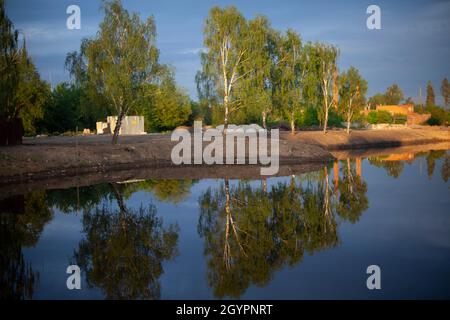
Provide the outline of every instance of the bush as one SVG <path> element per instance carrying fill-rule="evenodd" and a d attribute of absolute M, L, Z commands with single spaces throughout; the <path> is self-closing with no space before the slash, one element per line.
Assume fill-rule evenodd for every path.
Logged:
<path fill-rule="evenodd" d="M 377 123 L 393 123 L 393 118 L 391 114 L 389 112 L 382 110 L 383 111 L 378 111 L 377 117 L 378 121 Z"/>
<path fill-rule="evenodd" d="M 425 110 L 426 112 L 431 114 L 431 118 L 426 122 L 430 125 L 445 125 L 449 123 L 450 121 L 450 111 L 435 105 L 428 105 L 430 106 L 426 106 Z"/>
<path fill-rule="evenodd" d="M 389 123 L 393 123 L 393 118 L 391 114 L 388 112 L 383 110 L 381 111 L 372 111 L 368 114 L 366 119 L 368 123 L 372 124 Z M 406 122 L 406 117 L 405 120 Z"/>
<path fill-rule="evenodd" d="M 375 111 L 370 111 L 367 116 L 366 119 L 366 121 L 370 124 L 376 124 L 378 120 L 377 112 Z"/>
<path fill-rule="evenodd" d="M 403 114 L 394 114 L 393 119 L 393 123 L 398 124 L 405 124 L 407 121 L 407 116 Z"/>
<path fill-rule="evenodd" d="M 304 127 L 315 126 L 319 125 L 319 122 L 317 109 L 311 107 L 307 107 L 304 111 L 303 113 L 299 113 L 297 118 L 296 120 L 296 124 L 300 127 Z"/>
<path fill-rule="evenodd" d="M 334 110 L 330 110 L 329 112 L 328 119 L 328 126 L 331 127 L 344 127 L 342 123 L 344 121 L 342 117 Z"/>

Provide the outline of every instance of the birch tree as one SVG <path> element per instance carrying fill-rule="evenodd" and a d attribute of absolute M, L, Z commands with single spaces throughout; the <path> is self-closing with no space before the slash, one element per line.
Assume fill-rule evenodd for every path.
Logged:
<path fill-rule="evenodd" d="M 299 35 L 294 30 L 288 30 L 286 34 L 280 38 L 278 46 L 277 72 L 276 76 L 277 80 L 277 88 L 276 90 L 277 100 L 283 114 L 288 118 L 290 125 L 291 133 L 295 133 L 295 113 L 299 110 L 303 96 L 303 87 L 306 74 L 306 57 L 303 53 L 301 39 Z"/>
<path fill-rule="evenodd" d="M 242 70 L 242 65 L 248 57 L 247 42 L 245 39 L 248 33 L 248 23 L 233 5 L 232 7 L 223 8 L 215 7 L 211 9 L 205 23 L 204 34 L 204 45 L 207 51 L 204 57 L 204 65 L 209 66 L 205 72 L 211 72 L 217 75 L 216 80 L 217 92 L 222 96 L 224 112 L 224 132 L 226 132 L 228 126 L 230 113 L 236 110 L 242 106 L 236 98 L 234 94 L 234 90 L 237 84 L 246 75 Z"/>
<path fill-rule="evenodd" d="M 339 84 L 339 89 L 340 101 L 339 110 L 346 120 L 347 124 L 347 134 L 351 133 L 350 132 L 350 126 L 352 121 L 359 113 L 364 107 L 365 103 L 365 95 L 367 91 L 367 81 L 363 79 L 356 68 L 350 67 L 346 72 L 342 73 L 338 80 Z"/>
<path fill-rule="evenodd" d="M 242 91 L 239 95 L 243 103 L 251 110 L 256 110 L 261 117 L 262 125 L 265 129 L 267 126 L 267 118 L 273 109 L 272 96 L 273 82 L 271 77 L 274 65 L 274 57 L 276 49 L 276 32 L 271 28 L 270 23 L 266 17 L 262 16 L 258 16 L 254 19 L 249 21 L 249 35 L 247 38 L 247 45 L 249 52 L 248 57 L 243 64 L 243 71 L 246 76 L 242 86 Z"/>
<path fill-rule="evenodd" d="M 318 73 L 320 80 L 320 84 L 321 92 L 323 100 L 322 110 L 323 122 L 323 132 L 326 133 L 327 131 L 328 119 L 329 111 L 333 106 L 333 97 L 332 93 L 333 81 L 333 75 L 337 66 L 337 59 L 339 52 L 337 48 L 331 45 L 317 43 L 315 47 L 319 61 L 317 61 Z"/>
<path fill-rule="evenodd" d="M 154 82 L 157 77 L 159 68 L 158 60 L 159 52 L 155 45 L 156 31 L 153 17 L 149 16 L 144 23 L 136 13 L 131 14 L 124 8 L 119 0 L 115 0 L 103 4 L 105 16 L 100 25 L 100 29 L 95 38 L 88 42 L 86 49 L 87 63 L 87 70 L 90 80 L 94 81 L 99 91 L 107 97 L 117 113 L 118 117 L 113 135 L 112 143 L 116 145 L 123 118 L 135 107 L 139 100 L 138 98 L 145 84 Z"/>

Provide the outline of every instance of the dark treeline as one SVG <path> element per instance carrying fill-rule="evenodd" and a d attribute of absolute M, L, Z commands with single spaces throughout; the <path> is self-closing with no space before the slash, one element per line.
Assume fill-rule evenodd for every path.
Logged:
<path fill-rule="evenodd" d="M 42 133 L 55 134 L 87 128 L 95 129 L 95 122 L 115 114 L 120 118 L 112 141 L 116 142 L 121 119 L 126 115 L 144 115 L 147 133 L 170 130 L 180 125 L 190 125 L 195 120 L 203 120 L 204 124 L 258 123 L 265 127 L 285 127 L 291 130 L 308 126 L 321 126 L 325 132 L 328 127 L 359 121 L 374 123 L 392 121 L 387 114 L 373 114 L 366 120 L 360 111 L 373 108 L 378 104 L 412 103 L 412 98 L 404 99 L 401 89 L 396 83 L 385 92 L 366 99 L 368 84 L 355 67 L 339 71 L 337 64 L 339 49 L 332 45 L 320 42 L 304 42 L 299 34 L 292 29 L 282 32 L 274 29 L 267 18 L 261 15 L 248 20 L 234 7 L 212 7 L 204 24 L 204 49 L 201 55 L 201 68 L 195 78 L 198 94 L 198 101 L 191 100 L 188 94 L 176 84 L 173 68 L 160 62 L 156 39 L 156 25 L 152 15 L 144 21 L 136 14 L 128 12 L 118 0 L 103 2 L 104 17 L 95 36 L 83 39 L 79 50 L 67 54 L 65 66 L 71 77 L 70 81 L 60 83 L 51 89 L 48 83 L 42 80 L 27 51 L 25 39 L 21 39 L 5 12 L 4 0 L 0 0 L 1 38 L 0 71 L 0 118 L 7 121 L 22 119 L 26 136 Z M 427 86 L 425 103 L 420 102 L 416 108 L 419 112 L 432 114 L 429 124 L 445 125 L 449 118 L 448 110 L 436 105 L 436 94 L 430 81 Z M 449 106 L 449 80 L 443 79 L 440 90 L 445 106 Z"/>

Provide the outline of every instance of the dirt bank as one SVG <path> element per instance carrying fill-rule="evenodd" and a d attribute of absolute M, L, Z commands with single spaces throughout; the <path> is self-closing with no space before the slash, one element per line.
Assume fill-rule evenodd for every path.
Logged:
<path fill-rule="evenodd" d="M 139 178 L 182 178 L 193 177 L 202 178 L 228 176 L 235 174 L 237 178 L 257 175 L 259 168 L 252 169 L 247 165 L 232 166 L 227 169 L 223 166 L 210 167 L 206 165 L 184 166 L 174 166 L 170 158 L 171 150 L 176 143 L 170 141 L 170 134 L 152 134 L 140 136 L 124 136 L 120 138 L 120 145 L 110 145 L 110 136 L 48 137 L 24 139 L 24 145 L 20 146 L 0 148 L 0 184 L 22 183 L 31 181 L 53 179 L 59 177 L 85 177 L 96 174 L 107 179 L 125 180 L 129 178 L 136 178 L 136 170 L 146 172 L 141 174 Z M 299 132 L 294 135 L 284 132 L 280 134 L 280 162 L 281 166 L 316 164 L 321 165 L 335 158 L 330 151 L 381 147 L 385 148 L 432 143 L 450 143 L 450 130 L 446 128 L 421 128 L 419 129 L 387 130 L 370 130 L 353 131 L 349 136 L 343 131 L 330 131 L 325 135 L 321 132 Z M 279 170 L 283 175 L 293 171 L 303 171 L 298 169 Z"/>
<path fill-rule="evenodd" d="M 349 135 L 343 130 L 338 130 L 330 131 L 325 134 L 315 131 L 298 132 L 294 135 L 287 132 L 281 133 L 281 138 L 290 141 L 295 141 L 301 144 L 311 144 L 323 147 L 328 150 L 338 150 L 359 149 L 370 148 L 393 147 L 397 147 L 409 145 L 415 145 L 445 142 L 450 142 L 450 128 L 438 127 L 419 126 L 410 128 L 400 129 L 370 130 L 354 130 Z"/>
<path fill-rule="evenodd" d="M 132 136 L 121 137 L 119 145 L 111 146 L 109 136 L 59 137 L 25 139 L 24 145 L 20 146 L 0 148 L 0 184 L 11 183 L 52 178 L 60 176 L 77 176 L 95 173 L 115 173 L 123 170 L 144 169 L 153 170 L 163 168 L 171 168 L 191 170 L 206 168 L 201 170 L 210 174 L 217 172 L 218 165 L 215 170 L 206 165 L 184 166 L 173 166 L 171 159 L 171 151 L 176 142 L 170 141 L 170 134 L 154 134 L 156 135 Z M 279 141 L 280 165 L 318 163 L 325 163 L 334 159 L 330 153 L 319 146 L 311 145 L 303 145 L 289 141 Z M 227 170 L 228 174 L 233 173 L 237 167 L 242 167 L 238 170 L 245 174 L 245 171 L 253 172 L 248 166 L 236 165 Z M 179 175 L 180 177 L 192 175 L 192 171 Z M 151 178 L 148 172 L 145 177 Z M 202 172 L 201 177 L 207 177 Z"/>

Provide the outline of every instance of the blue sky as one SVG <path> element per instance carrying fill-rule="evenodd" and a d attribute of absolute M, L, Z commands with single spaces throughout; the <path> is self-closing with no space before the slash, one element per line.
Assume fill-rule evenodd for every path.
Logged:
<path fill-rule="evenodd" d="M 192 97 L 196 98 L 195 74 L 200 68 L 199 52 L 203 43 L 202 31 L 204 22 L 210 8 L 215 5 L 223 6 L 234 5 L 249 19 L 260 13 L 269 18 L 274 28 L 281 30 L 292 28 L 299 32 L 304 40 L 329 42 L 340 47 L 339 67 L 342 71 L 352 65 L 358 68 L 369 83 L 369 96 L 383 91 L 396 81 L 407 96 L 417 98 L 420 86 L 424 95 L 426 82 L 431 79 L 439 102 L 443 101 L 440 96 L 440 82 L 445 77 L 450 78 L 450 0 L 386 1 L 325 1 L 321 0 L 305 1 L 283 0 L 200 1 L 166 0 L 122 0 L 124 7 L 130 11 L 138 12 L 142 19 L 152 14 L 156 21 L 158 37 L 157 42 L 162 62 L 172 65 L 175 69 L 177 81 Z M 64 69 L 64 61 L 67 52 L 79 49 L 80 40 L 84 37 L 91 37 L 95 35 L 102 17 L 100 1 L 50 0 L 6 0 L 7 13 L 16 26 L 26 37 L 29 51 L 43 78 L 55 84 L 70 77 Z M 67 30 L 66 25 L 66 7 L 75 3 L 81 7 L 81 30 Z M 371 3 L 381 7 L 381 30 L 369 30 L 366 26 L 366 9 Z"/>

